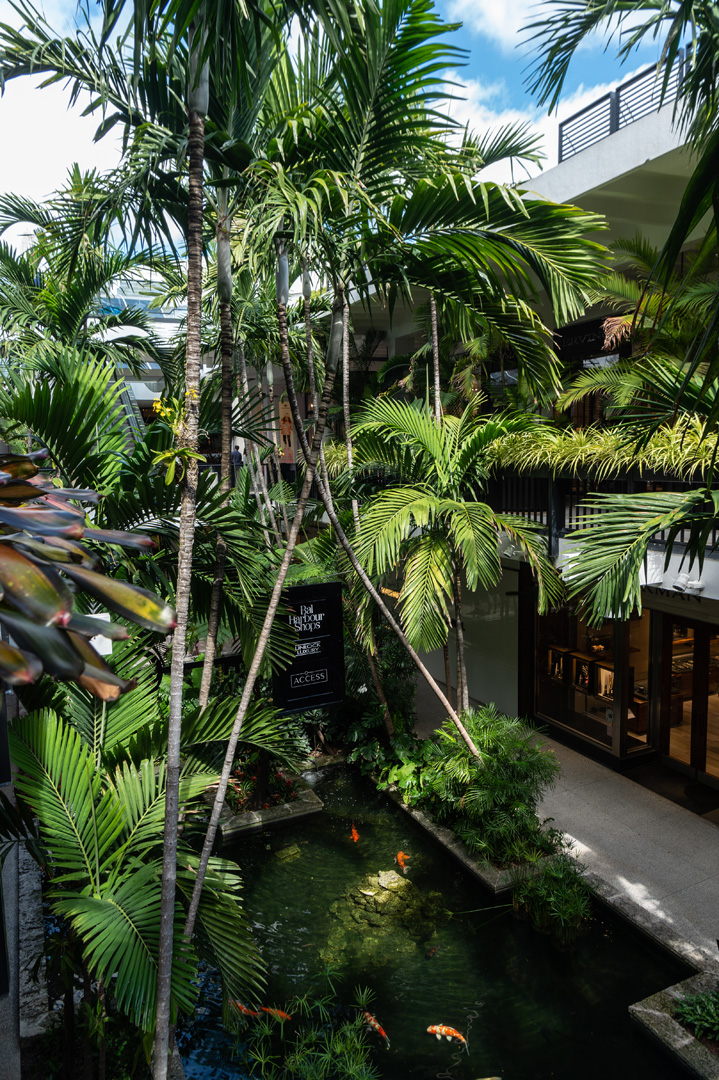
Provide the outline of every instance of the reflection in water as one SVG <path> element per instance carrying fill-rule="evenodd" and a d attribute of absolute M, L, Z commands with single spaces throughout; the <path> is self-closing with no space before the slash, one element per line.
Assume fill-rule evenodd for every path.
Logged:
<path fill-rule="evenodd" d="M 342 1001 L 349 1002 L 356 985 L 373 991 L 372 1011 L 391 1040 L 389 1051 L 378 1040 L 373 1060 L 386 1080 L 471 1080 L 500 1075 L 506 1080 L 577 1080 L 580 1062 L 582 1080 L 651 1076 L 653 1080 L 676 1080 L 676 1068 L 629 1024 L 628 1005 L 686 976 L 688 970 L 659 954 L 621 925 L 598 917 L 572 953 L 562 952 L 482 890 L 401 811 L 350 770 L 337 766 L 325 770 L 313 785 L 326 807 L 324 813 L 291 829 L 252 837 L 226 853 L 242 865 L 245 901 L 269 974 L 266 1005 L 282 1007 L 292 995 L 311 991 L 318 973 L 329 963 Z M 245 1073 L 232 1061 L 230 1040 L 221 1031 L 218 986 L 208 975 L 202 1005 L 209 1013 L 186 1029 L 181 1046 L 189 1080 L 243 1079 Z M 436 1023 L 454 1027 L 468 1038 L 468 1050 L 426 1033 Z M 396 852 L 409 853 L 406 876 L 397 873 Z M 350 831 L 353 822 L 360 838 L 355 844 Z"/>

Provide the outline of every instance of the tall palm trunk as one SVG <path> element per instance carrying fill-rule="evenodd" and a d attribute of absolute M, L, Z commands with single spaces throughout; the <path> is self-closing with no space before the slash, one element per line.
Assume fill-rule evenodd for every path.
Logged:
<path fill-rule="evenodd" d="M 394 735 L 395 731 L 393 720 L 379 674 L 378 664 L 375 659 L 377 652 L 374 629 L 370 624 L 370 646 L 367 650 L 367 655 L 371 674 L 375 688 L 383 713 L 385 726 L 387 733 L 390 738 Z"/>
<path fill-rule="evenodd" d="M 446 689 L 447 697 L 451 702 L 451 672 L 449 648 L 448 643 L 444 643 L 443 650 L 445 671 Z M 457 700 L 455 696 L 455 702 Z"/>
<path fill-rule="evenodd" d="M 254 443 L 250 443 L 248 456 L 252 462 L 253 479 L 255 483 L 255 495 L 262 525 L 271 527 L 276 543 L 282 543 L 282 538 L 272 511 L 272 505 L 266 483 L 258 450 Z M 249 401 L 249 380 L 247 376 L 247 363 L 245 359 L 245 351 L 241 340 L 239 349 L 240 361 L 240 377 L 242 381 L 242 391 L 245 401 Z M 266 534 L 269 549 L 272 545 L 269 538 Z"/>
<path fill-rule="evenodd" d="M 188 459 L 183 481 L 180 515 L 176 596 L 177 623 L 173 639 L 168 734 L 160 931 L 159 940 L 156 1025 L 154 1043 L 153 1080 L 166 1080 L 169 1060 L 171 984 L 174 930 L 179 797 L 181 720 L 184 669 L 196 512 L 196 499 L 198 471 L 196 457 Z M 189 154 L 187 333 L 186 346 L 184 423 L 178 437 L 178 446 L 198 450 L 201 356 L 201 311 L 204 131 L 209 96 L 207 64 L 198 72 L 199 47 L 193 28 L 190 33 L 190 58 L 188 82 Z"/>
<path fill-rule="evenodd" d="M 262 466 L 254 442 L 246 440 L 245 443 L 247 462 L 251 477 L 253 490 L 258 510 L 259 518 L 265 530 L 273 527 L 271 516 L 268 514 L 266 519 L 266 507 L 263 501 Z M 246 361 L 242 341 L 240 340 L 238 346 L 238 352 L 240 368 L 240 395 L 245 401 L 249 401 L 249 386 Z M 272 545 L 266 530 L 264 536 L 266 546 L 271 550 Z M 276 533 L 276 527 L 273 531 Z"/>
<path fill-rule="evenodd" d="M 231 300 L 233 286 L 230 243 L 231 217 L 228 211 L 227 189 L 221 187 L 218 191 L 218 218 L 216 228 L 217 256 L 217 287 L 220 315 L 221 367 L 221 448 L 220 486 L 225 495 L 223 505 L 227 504 L 231 483 L 232 405 L 233 389 L 233 358 Z M 198 702 L 203 710 L 209 698 L 214 662 L 217 650 L 217 640 L 222 603 L 222 587 L 224 583 L 227 552 L 226 542 L 219 533 L 217 537 L 215 571 L 212 588 L 203 667 Z"/>
<path fill-rule="evenodd" d="M 453 577 L 453 587 L 456 627 L 457 669 L 457 706 L 458 710 L 466 711 L 469 707 L 469 700 L 466 669 L 466 659 L 464 641 L 464 630 L 462 620 L 461 585 L 460 570 L 456 568 Z"/>
<path fill-rule="evenodd" d="M 401 642 L 422 675 L 446 711 L 473 756 L 481 760 L 480 753 L 451 704 L 418 655 L 358 560 L 353 548 L 340 523 L 323 482 L 317 477 L 318 491 L 338 540 L 367 591 Z M 304 432 L 295 390 L 292 371 L 288 356 L 286 361 L 283 355 L 283 366 L 287 390 L 296 430 L 306 461 L 310 461 L 310 449 Z"/>
<path fill-rule="evenodd" d="M 350 405 L 350 397 L 349 393 L 350 383 L 350 356 L 349 341 L 350 335 L 349 304 L 345 288 L 342 292 L 343 306 L 343 342 L 342 353 L 343 375 L 343 409 L 345 432 L 345 441 L 347 453 L 347 464 L 351 487 L 354 488 L 353 461 L 353 446 L 351 430 Z M 360 527 L 357 501 L 353 494 L 352 501 L 352 511 L 355 530 L 358 535 Z"/>
<path fill-rule="evenodd" d="M 303 259 L 303 287 L 306 351 L 310 392 L 312 400 L 313 418 L 317 416 L 319 397 L 317 389 L 316 375 L 314 363 L 311 316 L 311 286 L 307 261 Z M 326 488 L 329 492 L 329 481 L 323 443 L 320 447 L 320 473 Z M 311 430 L 311 438 L 314 434 L 315 428 L 313 423 Z"/>
<path fill-rule="evenodd" d="M 314 364 L 311 317 L 311 285 L 307 260 L 303 258 L 303 302 L 306 352 L 309 389 L 314 421 L 317 418 L 318 400 Z M 311 430 L 311 436 L 314 432 L 314 423 Z"/>
<path fill-rule="evenodd" d="M 274 376 L 273 365 L 271 360 L 266 369 L 267 385 L 267 394 L 270 414 L 272 418 L 273 426 L 275 423 L 275 416 L 274 403 L 275 399 L 274 388 Z M 278 443 L 272 442 L 270 455 L 268 457 L 268 468 L 275 473 L 277 485 L 280 485 L 282 480 Z M 289 532 L 289 523 L 284 499 L 280 499 L 280 510 L 286 536 Z"/>
<path fill-rule="evenodd" d="M 439 427 L 441 422 L 440 375 L 437 310 L 436 303 L 434 296 L 430 296 L 430 317 L 434 383 L 434 413 L 436 426 Z"/>
<path fill-rule="evenodd" d="M 215 839 L 241 729 L 265 653 L 284 584 L 304 516 L 325 426 L 341 348 L 342 308 L 337 302 L 333 308 L 332 321 L 326 366 L 325 383 L 316 421 L 316 428 L 311 449 L 308 448 L 306 473 L 284 553 L 252 661 L 248 673 L 228 745 L 222 771 L 214 799 L 211 815 L 200 858 L 184 931 L 188 938 L 192 935 L 208 863 Z M 284 304 L 278 303 L 278 312 L 281 340 L 286 338 L 286 310 Z M 290 371 L 289 352 L 283 347 L 283 366 L 285 366 L 284 353 L 288 353 L 286 363 Z"/>

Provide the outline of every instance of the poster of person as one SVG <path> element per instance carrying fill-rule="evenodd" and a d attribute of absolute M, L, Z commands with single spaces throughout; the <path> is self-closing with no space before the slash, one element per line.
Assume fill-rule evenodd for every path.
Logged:
<path fill-rule="evenodd" d="M 279 439 L 280 459 L 282 464 L 295 464 L 295 459 L 294 439 L 295 440 L 293 421 L 289 402 L 285 400 L 280 400 L 278 404 L 279 420 Z"/>

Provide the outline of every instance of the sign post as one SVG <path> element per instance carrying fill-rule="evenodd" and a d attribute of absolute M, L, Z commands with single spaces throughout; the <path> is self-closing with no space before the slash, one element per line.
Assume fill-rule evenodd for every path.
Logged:
<path fill-rule="evenodd" d="M 289 612 L 284 617 L 296 632 L 294 661 L 284 670 L 273 677 L 273 703 L 287 713 L 309 710 L 343 703 L 345 690 L 344 653 L 341 590 L 340 582 L 289 587 L 282 595 Z"/>

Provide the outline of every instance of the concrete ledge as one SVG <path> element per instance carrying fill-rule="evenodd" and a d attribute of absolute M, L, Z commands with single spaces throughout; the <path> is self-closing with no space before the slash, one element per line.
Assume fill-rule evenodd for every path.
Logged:
<path fill-rule="evenodd" d="M 21 1043 L 42 1034 L 48 1030 L 50 1023 L 49 1000 L 44 959 L 45 943 L 40 869 L 22 844 L 18 847 L 18 900 L 20 916 L 20 929 L 18 947 L 19 989 L 19 1035 Z M 33 978 L 33 968 L 37 971 Z"/>
<path fill-rule="evenodd" d="M 687 1031 L 673 1016 L 678 1000 L 686 996 L 717 989 L 717 978 L 715 974 L 703 972 L 628 1007 L 631 1017 L 680 1064 L 695 1076 L 705 1080 L 719 1080 L 719 1057 L 713 1054 Z"/>
<path fill-rule="evenodd" d="M 616 891 L 615 887 L 592 871 L 585 871 L 585 880 L 594 894 L 614 912 L 628 921 L 637 929 L 690 966 L 711 976 L 712 972 L 719 974 L 719 959 L 709 954 L 674 931 L 670 923 L 622 893 Z"/>
<path fill-rule="evenodd" d="M 223 840 L 227 841 L 247 834 L 296 822 L 320 812 L 323 808 L 323 803 L 306 782 L 300 779 L 294 779 L 298 796 L 297 800 L 258 811 L 248 811 L 233 815 L 228 807 L 224 809 L 220 819 L 220 828 Z"/>

